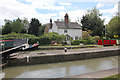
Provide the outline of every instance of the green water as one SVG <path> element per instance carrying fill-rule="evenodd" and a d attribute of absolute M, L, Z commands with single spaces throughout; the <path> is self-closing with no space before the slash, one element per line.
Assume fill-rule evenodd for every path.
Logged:
<path fill-rule="evenodd" d="M 118 56 L 111 56 L 113 57 L 98 58 L 86 60 L 73 61 L 65 62 L 53 63 L 49 64 L 45 64 L 31 65 L 24 66 L 12 67 L 7 68 L 3 69 L 3 73 L 5 73 L 5 76 L 3 77 L 8 78 L 56 78 L 70 76 L 77 75 L 85 73 L 97 71 L 109 69 L 116 68 L 118 67 Z"/>

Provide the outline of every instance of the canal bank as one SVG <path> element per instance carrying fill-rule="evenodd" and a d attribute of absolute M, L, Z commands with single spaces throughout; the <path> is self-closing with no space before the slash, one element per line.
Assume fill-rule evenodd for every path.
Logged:
<path fill-rule="evenodd" d="M 8 64 L 5 66 L 15 66 L 28 65 L 39 64 L 52 63 L 61 62 L 68 61 L 83 60 L 95 58 L 105 57 L 112 56 L 118 56 L 119 53 L 118 53 L 120 50 L 118 47 L 107 47 L 103 48 L 95 48 L 79 49 L 74 50 L 72 49 L 67 51 L 69 52 L 64 52 L 64 50 L 49 51 L 33 52 L 27 52 L 23 53 L 25 52 L 21 53 L 23 52 L 14 53 L 9 60 Z"/>

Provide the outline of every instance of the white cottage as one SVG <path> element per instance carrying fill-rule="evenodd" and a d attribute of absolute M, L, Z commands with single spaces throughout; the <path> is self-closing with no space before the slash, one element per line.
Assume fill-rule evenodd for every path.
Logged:
<path fill-rule="evenodd" d="M 55 32 L 61 35 L 62 35 L 62 34 L 67 36 L 67 40 L 69 40 L 71 38 L 74 40 L 81 38 L 82 38 L 82 27 L 76 22 L 69 22 L 69 17 L 67 13 L 66 12 L 64 19 L 64 21 L 54 21 L 54 23 L 52 23 L 52 19 L 50 19 L 50 24 L 45 27 L 45 32 L 49 33 L 50 32 Z"/>

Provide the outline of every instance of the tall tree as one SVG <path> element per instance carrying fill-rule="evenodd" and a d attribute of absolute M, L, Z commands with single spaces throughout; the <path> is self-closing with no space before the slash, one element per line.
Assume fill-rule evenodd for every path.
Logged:
<path fill-rule="evenodd" d="M 6 25 L 2 26 L 2 32 L 3 36 L 5 34 L 7 34 L 12 32 L 12 22 L 8 20 L 5 20 L 5 24 Z"/>
<path fill-rule="evenodd" d="M 115 36 L 113 35 L 118 35 L 120 39 L 120 16 L 116 16 L 112 18 L 107 26 L 107 32 L 109 37 L 112 38 Z"/>
<path fill-rule="evenodd" d="M 38 19 L 34 18 L 32 18 L 30 24 L 28 31 L 29 34 L 34 34 L 32 35 L 38 36 L 39 34 L 39 28 L 41 25 L 41 24 Z"/>
<path fill-rule="evenodd" d="M 28 33 L 29 23 L 28 19 L 27 18 L 23 18 L 25 19 L 21 20 L 21 22 L 23 26 L 22 34 L 23 33 Z"/>
<path fill-rule="evenodd" d="M 12 24 L 12 32 L 21 33 L 23 29 L 23 24 L 22 24 L 20 19 L 19 18 L 15 20 L 14 20 Z"/>
<path fill-rule="evenodd" d="M 101 14 L 100 14 L 98 9 L 95 7 L 93 9 L 86 11 L 88 12 L 84 15 L 83 16 L 81 20 L 82 25 L 83 29 L 83 31 L 87 30 L 91 30 L 93 32 L 92 35 L 93 36 L 102 36 L 103 34 L 103 32 L 104 20 L 103 20 L 99 17 L 103 15 Z"/>
<path fill-rule="evenodd" d="M 44 31 L 46 24 L 42 25 L 39 27 L 39 34 L 40 36 L 45 33 L 44 32 Z"/>

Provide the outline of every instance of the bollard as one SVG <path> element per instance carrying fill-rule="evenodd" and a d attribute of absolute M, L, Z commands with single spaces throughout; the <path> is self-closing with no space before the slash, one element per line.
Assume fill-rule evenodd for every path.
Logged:
<path fill-rule="evenodd" d="M 67 52 L 67 48 L 64 48 L 64 51 Z"/>
<path fill-rule="evenodd" d="M 29 62 L 29 56 L 27 56 L 27 62 Z"/>

